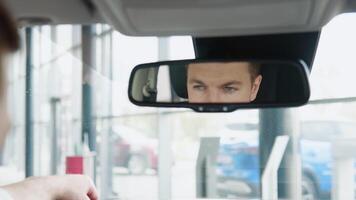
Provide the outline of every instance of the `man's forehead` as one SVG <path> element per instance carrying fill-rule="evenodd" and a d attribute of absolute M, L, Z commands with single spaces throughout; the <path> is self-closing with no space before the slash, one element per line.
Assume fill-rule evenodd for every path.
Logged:
<path fill-rule="evenodd" d="M 198 77 L 214 79 L 214 78 L 219 79 L 230 79 L 235 80 L 233 79 L 239 78 L 240 79 L 244 77 L 248 78 L 249 71 L 248 68 L 249 64 L 245 62 L 244 63 L 240 62 L 232 63 L 198 63 L 190 64 L 188 67 L 188 77 Z"/>
<path fill-rule="evenodd" d="M 218 68 L 224 69 L 222 68 L 240 69 L 244 69 L 250 65 L 250 63 L 248 62 L 205 62 L 201 63 L 192 63 L 188 65 L 188 68 L 208 68 L 212 69 L 215 68 L 220 69 Z"/>

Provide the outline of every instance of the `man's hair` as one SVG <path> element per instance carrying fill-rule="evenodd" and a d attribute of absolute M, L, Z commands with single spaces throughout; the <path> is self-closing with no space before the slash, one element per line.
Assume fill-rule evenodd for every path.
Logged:
<path fill-rule="evenodd" d="M 249 64 L 248 68 L 250 75 L 252 83 L 258 76 L 259 76 L 261 72 L 260 71 L 261 66 L 260 64 L 255 62 L 250 62 L 252 63 L 247 63 Z M 189 67 L 190 64 L 186 64 L 188 65 L 185 65 L 185 70 L 187 71 Z"/>
<path fill-rule="evenodd" d="M 249 63 L 249 70 L 251 77 L 251 81 L 253 82 L 260 74 L 260 64 L 254 62 L 250 62 L 252 63 Z"/>
<path fill-rule="evenodd" d="M 4 98 L 6 79 L 5 77 L 4 66 L 1 66 L 4 59 L 3 57 L 7 54 L 5 53 L 13 52 L 17 50 L 19 48 L 20 44 L 20 39 L 19 35 L 15 21 L 5 6 L 3 2 L 3 0 L 0 0 L 0 99 Z"/>
<path fill-rule="evenodd" d="M 3 0 L 0 0 L 0 46 L 1 50 L 3 50 L 11 52 L 15 51 L 19 48 L 20 44 L 20 39 L 18 31 L 17 26 L 14 19 L 6 7 L 3 2 Z"/>

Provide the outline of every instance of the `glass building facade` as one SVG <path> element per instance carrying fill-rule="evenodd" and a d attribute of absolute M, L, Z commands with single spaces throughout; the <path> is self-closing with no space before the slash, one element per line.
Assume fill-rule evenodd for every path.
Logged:
<path fill-rule="evenodd" d="M 96 144 L 95 165 L 95 179 L 103 199 L 112 199 L 118 197 L 125 199 L 191 199 L 198 196 L 199 185 L 204 181 L 199 179 L 198 160 L 203 138 L 221 138 L 214 174 L 215 182 L 210 197 L 220 198 L 259 197 L 260 174 L 258 169 L 260 132 L 258 130 L 261 118 L 261 110 L 247 110 L 221 114 L 206 114 L 196 113 L 188 109 L 165 109 L 138 107 L 130 103 L 127 94 L 128 82 L 131 70 L 138 64 L 163 60 L 195 58 L 191 37 L 185 36 L 161 38 L 153 37 L 131 37 L 120 34 L 107 25 L 98 24 L 90 26 L 93 31 L 90 36 L 93 51 L 90 56 L 91 63 L 83 62 L 83 27 L 78 25 L 38 26 L 32 28 L 33 88 L 30 92 L 33 104 L 33 151 L 34 175 L 66 174 L 66 157 L 83 154 L 83 142 L 90 139 L 83 136 L 83 102 L 89 99 L 83 98 L 83 85 L 88 79 L 92 88 L 90 96 L 91 126 Z M 353 49 L 356 45 L 356 29 L 349 25 L 356 21 L 355 14 L 338 16 L 323 29 L 311 77 L 312 98 L 309 105 L 293 109 L 294 121 L 300 131 L 297 138 L 298 154 L 301 158 L 300 169 L 303 175 L 303 189 L 309 188 L 329 196 L 335 185 L 331 185 L 334 162 L 332 154 L 334 141 L 345 139 L 354 139 L 356 128 L 355 102 L 356 92 L 345 86 L 355 85 L 354 75 L 356 62 Z M 8 101 L 12 122 L 12 127 L 2 154 L 2 163 L 0 173 L 7 174 L 8 179 L 0 181 L 0 185 L 25 178 L 25 136 L 26 54 L 25 29 L 20 29 L 24 45 L 8 62 Z M 315 171 L 314 167 L 321 165 L 326 167 Z"/>

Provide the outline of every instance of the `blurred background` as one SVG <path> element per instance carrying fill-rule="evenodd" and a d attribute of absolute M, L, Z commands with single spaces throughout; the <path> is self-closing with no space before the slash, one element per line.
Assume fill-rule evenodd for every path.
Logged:
<path fill-rule="evenodd" d="M 34 175 L 65 174 L 66 157 L 81 154 L 83 147 L 83 131 L 89 136 L 85 138 L 91 150 L 95 149 L 95 179 L 103 199 L 111 199 L 119 197 L 123 199 L 192 199 L 197 197 L 199 184 L 205 182 L 197 176 L 198 167 L 197 162 L 202 138 L 220 138 L 218 150 L 212 173 L 214 177 L 213 196 L 217 198 L 259 198 L 261 174 L 259 168 L 259 136 L 260 110 L 249 110 L 220 114 L 199 114 L 186 109 L 162 109 L 137 107 L 129 102 L 127 92 L 129 75 L 134 66 L 142 63 L 162 60 L 185 59 L 195 58 L 192 40 L 189 36 L 163 38 L 151 37 L 130 37 L 122 35 L 107 25 L 98 24 L 89 26 L 70 25 L 50 26 L 41 26 L 21 29 L 23 41 L 22 49 L 8 61 L 8 99 L 12 121 L 12 128 L 5 147 L 0 155 L 0 174 L 6 174 L 7 179 L 0 179 L 0 185 L 23 179 L 25 175 L 25 134 L 29 131 L 33 132 L 33 147 L 32 158 Z M 356 99 L 356 90 L 351 87 L 356 85 L 356 60 L 354 55 L 356 44 L 356 14 L 339 15 L 323 29 L 311 77 L 312 99 L 311 103 L 300 108 L 292 109 L 294 123 L 298 125 L 298 142 L 302 163 L 300 167 L 303 175 L 303 192 L 305 199 L 319 199 L 330 198 L 332 189 L 333 149 L 333 143 L 341 139 L 356 139 Z M 26 90 L 26 48 L 31 50 L 32 68 L 32 85 L 30 90 Z M 26 122 L 25 109 L 29 104 L 32 109 L 32 131 L 25 126 Z M 26 91 L 30 93 L 31 102 L 26 101 Z"/>

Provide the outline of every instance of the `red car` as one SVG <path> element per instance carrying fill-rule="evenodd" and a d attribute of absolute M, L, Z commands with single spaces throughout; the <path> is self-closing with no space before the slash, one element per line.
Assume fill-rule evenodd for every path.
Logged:
<path fill-rule="evenodd" d="M 114 166 L 127 168 L 131 174 L 143 174 L 149 169 L 157 171 L 158 161 L 158 140 L 154 138 L 150 138 L 143 133 L 140 132 L 133 128 L 128 127 L 124 126 L 114 126 L 113 129 L 113 133 L 111 138 L 113 143 L 113 162 Z"/>

